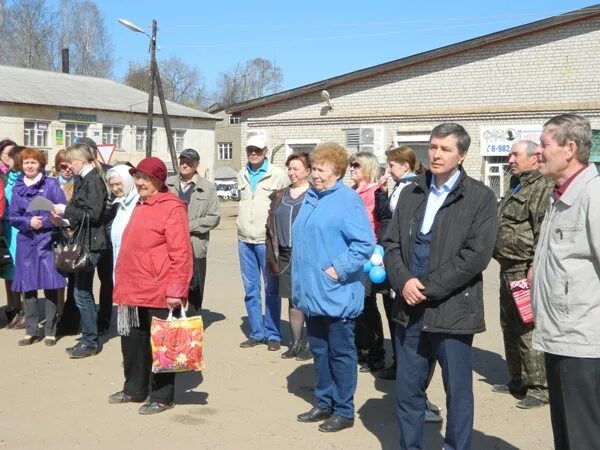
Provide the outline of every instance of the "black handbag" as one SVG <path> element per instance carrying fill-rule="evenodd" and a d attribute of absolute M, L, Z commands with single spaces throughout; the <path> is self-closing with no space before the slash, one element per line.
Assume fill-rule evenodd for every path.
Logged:
<path fill-rule="evenodd" d="M 0 237 L 0 266 L 13 264 L 13 261 L 12 256 L 10 252 L 9 247 L 4 237 Z"/>
<path fill-rule="evenodd" d="M 90 235 L 89 217 L 86 213 L 77 231 L 74 236 L 69 239 L 66 244 L 55 246 L 55 262 L 57 270 L 67 273 L 86 272 L 90 271 L 94 268 L 91 260 L 89 247 Z"/>

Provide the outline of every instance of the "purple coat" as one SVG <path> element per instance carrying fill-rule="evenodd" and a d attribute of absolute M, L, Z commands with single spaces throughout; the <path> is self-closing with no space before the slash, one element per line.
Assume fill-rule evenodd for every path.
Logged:
<path fill-rule="evenodd" d="M 41 180 L 33 186 L 25 186 L 22 173 L 18 178 L 13 189 L 12 200 L 10 204 L 8 219 L 11 225 L 18 229 L 17 246 L 15 261 L 15 271 L 11 289 L 16 292 L 35 291 L 41 289 L 57 289 L 66 287 L 65 277 L 56 270 L 53 257 L 52 244 L 52 230 L 54 226 L 49 220 L 51 216 L 50 212 L 44 211 L 27 212 L 26 209 L 34 197 L 38 195 L 45 197 L 55 204 L 59 203 L 66 204 L 66 198 L 57 180 L 43 175 Z M 30 225 L 31 218 L 35 216 L 42 216 L 43 229 L 33 230 Z"/>

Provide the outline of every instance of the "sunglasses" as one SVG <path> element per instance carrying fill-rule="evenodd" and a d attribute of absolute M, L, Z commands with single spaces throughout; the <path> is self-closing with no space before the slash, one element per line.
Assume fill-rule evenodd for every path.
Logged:
<path fill-rule="evenodd" d="M 63 163 L 62 163 L 58 165 L 59 170 L 66 170 L 70 168 L 69 164 Z"/>
<path fill-rule="evenodd" d="M 261 154 L 263 151 L 263 149 L 261 149 L 254 147 L 249 147 L 245 149 L 248 154 Z"/>
<path fill-rule="evenodd" d="M 361 164 L 357 162 L 354 162 L 350 164 L 351 169 L 359 169 L 361 168 Z"/>

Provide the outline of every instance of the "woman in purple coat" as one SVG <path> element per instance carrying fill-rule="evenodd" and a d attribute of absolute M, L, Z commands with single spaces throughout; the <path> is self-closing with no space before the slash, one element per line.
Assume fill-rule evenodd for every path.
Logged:
<path fill-rule="evenodd" d="M 38 328 L 37 291 L 43 288 L 46 299 L 45 312 L 45 344 L 49 346 L 55 345 L 56 341 L 57 308 L 58 290 L 66 287 L 65 278 L 56 270 L 53 258 L 52 243 L 52 230 L 54 226 L 50 221 L 51 214 L 47 211 L 26 211 L 34 197 L 39 196 L 45 197 L 52 203 L 66 203 L 65 196 L 57 180 L 46 176 L 44 170 L 46 159 L 41 150 L 26 148 L 21 152 L 20 159 L 23 174 L 19 175 L 15 184 L 9 210 L 9 223 L 19 230 L 15 263 L 15 272 L 12 284 L 12 291 L 24 293 L 24 308 L 26 324 L 26 336 L 17 342 L 22 346 L 29 345 L 38 340 Z"/>

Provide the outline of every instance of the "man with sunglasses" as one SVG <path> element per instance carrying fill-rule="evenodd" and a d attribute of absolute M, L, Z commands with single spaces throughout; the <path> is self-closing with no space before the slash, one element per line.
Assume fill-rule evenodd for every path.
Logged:
<path fill-rule="evenodd" d="M 238 247 L 241 274 L 245 292 L 245 302 L 250 330 L 250 337 L 239 345 L 243 348 L 249 348 L 266 342 L 270 351 L 279 350 L 281 339 L 279 325 L 281 310 L 281 300 L 278 294 L 278 279 L 268 274 L 266 263 L 266 225 L 272 193 L 290 184 L 287 176 L 282 169 L 271 164 L 266 157 L 268 151 L 265 139 L 257 134 L 247 139 L 246 151 L 248 163 L 239 173 L 237 181 L 240 194 L 239 212 L 237 221 Z M 265 291 L 265 315 L 263 320 L 261 296 L 261 272 L 264 281 Z"/>
<path fill-rule="evenodd" d="M 166 179 L 166 184 L 170 191 L 179 196 L 188 206 L 187 210 L 194 257 L 193 275 L 188 298 L 189 304 L 193 306 L 198 313 L 201 309 L 203 302 L 203 296 L 207 265 L 207 250 L 210 233 L 220 222 L 220 206 L 215 186 L 200 175 L 198 169 L 200 162 L 200 156 L 196 150 L 189 148 L 182 151 L 179 156 L 179 176 L 174 175 Z"/>

